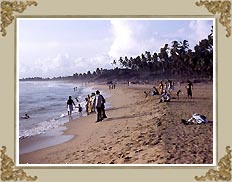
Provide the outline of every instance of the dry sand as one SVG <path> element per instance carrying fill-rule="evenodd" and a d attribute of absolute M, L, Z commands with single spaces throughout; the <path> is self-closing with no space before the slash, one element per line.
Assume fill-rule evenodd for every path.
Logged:
<path fill-rule="evenodd" d="M 96 116 L 94 113 L 88 116 L 66 123 L 67 129 L 64 134 L 76 136 L 73 139 L 65 143 L 50 147 L 26 154 L 20 155 L 20 164 L 82 164 L 212 164 L 213 160 L 213 92 L 212 83 L 194 84 L 193 100 L 188 100 L 183 86 L 179 88 L 184 92 L 179 99 L 174 99 L 169 103 L 158 103 L 160 96 L 149 96 L 145 98 L 144 91 L 152 88 L 152 85 L 132 85 L 129 87 L 125 84 L 117 85 L 115 89 L 108 90 L 108 87 L 103 85 L 95 87 L 108 93 L 112 96 L 106 100 L 110 102 L 112 107 L 106 111 L 108 118 L 101 122 L 95 124 Z M 199 113 L 205 115 L 210 122 L 206 124 L 183 125 L 180 119 L 189 119 L 193 113 Z"/>

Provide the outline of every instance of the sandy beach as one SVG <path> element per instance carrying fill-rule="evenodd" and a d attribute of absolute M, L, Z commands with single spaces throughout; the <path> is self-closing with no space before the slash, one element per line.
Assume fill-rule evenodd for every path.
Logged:
<path fill-rule="evenodd" d="M 93 113 L 88 116 L 75 119 L 64 125 L 68 128 L 64 131 L 64 135 L 74 136 L 72 139 L 64 143 L 21 155 L 19 157 L 20 164 L 117 164 L 213 164 L 213 88 L 212 83 L 199 83 L 194 85 L 192 100 L 186 98 L 186 91 L 183 85 L 179 88 L 183 92 L 178 99 L 173 99 L 168 103 L 159 103 L 159 96 L 151 96 L 145 97 L 144 91 L 152 90 L 153 84 L 141 85 L 135 84 L 128 87 L 127 84 L 117 84 L 115 89 L 108 89 L 108 85 L 95 85 L 94 87 L 105 92 L 111 96 L 105 100 L 112 106 L 106 112 L 108 118 L 101 122 L 95 123 L 97 114 Z M 189 119 L 195 113 L 204 114 L 210 122 L 207 124 L 201 124 L 185 125 L 181 123 L 181 119 Z"/>

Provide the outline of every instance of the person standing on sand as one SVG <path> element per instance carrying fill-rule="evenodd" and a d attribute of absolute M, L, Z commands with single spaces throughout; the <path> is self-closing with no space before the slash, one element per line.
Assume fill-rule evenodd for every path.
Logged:
<path fill-rule="evenodd" d="M 91 112 L 92 110 L 91 103 L 91 99 L 89 94 L 86 99 L 85 97 L 86 103 L 86 110 L 88 116 Z"/>
<path fill-rule="evenodd" d="M 73 105 L 76 106 L 74 102 L 75 101 L 73 101 L 71 96 L 69 96 L 69 99 L 67 101 L 67 105 L 68 115 L 72 116 L 71 115 L 73 110 Z"/>
<path fill-rule="evenodd" d="M 105 115 L 104 106 L 105 100 L 103 96 L 101 95 L 100 94 L 100 90 L 99 92 L 97 89 L 95 98 L 94 103 L 95 108 L 96 106 L 97 114 L 97 118 L 96 122 L 98 122 L 102 121 L 104 117 L 103 112 Z"/>
<path fill-rule="evenodd" d="M 106 116 L 105 111 L 105 99 L 102 95 L 103 99 L 103 102 L 101 110 L 102 110 L 102 115 L 103 119 L 108 117 Z"/>
<path fill-rule="evenodd" d="M 91 96 L 91 105 L 92 109 L 91 107 L 92 112 L 95 112 L 94 99 L 95 101 L 95 93 L 92 93 Z"/>
<path fill-rule="evenodd" d="M 92 111 L 92 103 L 90 95 L 88 95 L 88 113 L 89 115 Z"/>
<path fill-rule="evenodd" d="M 170 80 L 168 80 L 168 89 L 170 95 L 174 89 L 174 82 Z"/>
<path fill-rule="evenodd" d="M 192 99 L 192 92 L 193 86 L 192 82 L 188 80 L 187 83 L 186 90 L 187 88 L 187 97 Z"/>
<path fill-rule="evenodd" d="M 81 118 L 82 115 L 82 108 L 80 104 L 78 104 L 78 111 Z"/>

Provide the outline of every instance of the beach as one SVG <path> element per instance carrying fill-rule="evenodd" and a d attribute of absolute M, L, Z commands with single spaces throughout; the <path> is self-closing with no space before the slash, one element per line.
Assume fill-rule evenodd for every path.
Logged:
<path fill-rule="evenodd" d="M 110 103 L 110 108 L 106 110 L 107 118 L 100 122 L 96 123 L 96 114 L 93 113 L 87 116 L 72 120 L 64 124 L 67 129 L 63 131 L 63 136 L 73 136 L 71 139 L 63 143 L 20 155 L 19 160 L 19 164 L 213 164 L 213 128 L 215 120 L 213 117 L 213 87 L 212 83 L 196 83 L 193 88 L 193 99 L 187 99 L 186 91 L 183 85 L 178 88 L 182 90 L 179 99 L 173 98 L 171 102 L 159 103 L 159 96 L 145 96 L 144 91 L 152 90 L 153 84 L 132 84 L 129 86 L 126 84 L 117 84 L 115 89 L 108 89 L 108 86 L 104 84 L 94 84 L 93 87 L 109 95 L 105 102 Z M 209 121 L 207 124 L 199 124 L 185 125 L 180 121 L 183 119 L 188 120 L 195 112 L 206 116 Z M 34 142 L 29 137 L 25 143 Z M 172 97 L 176 97 L 174 93 Z"/>

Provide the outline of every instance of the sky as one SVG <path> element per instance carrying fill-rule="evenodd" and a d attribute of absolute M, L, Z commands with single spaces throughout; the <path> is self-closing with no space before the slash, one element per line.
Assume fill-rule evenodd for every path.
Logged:
<path fill-rule="evenodd" d="M 166 43 L 170 45 L 173 40 L 179 41 L 188 40 L 191 50 L 201 40 L 205 38 L 210 34 L 213 23 L 213 19 L 153 19 L 149 18 L 145 19 L 120 19 L 116 18 L 106 19 L 91 19 L 65 18 L 61 19 L 55 18 L 17 18 L 17 61 L 19 78 L 34 77 L 49 77 L 70 76 L 76 73 L 83 73 L 89 71 L 93 72 L 97 68 L 113 69 L 111 62 L 115 59 L 117 60 L 121 57 L 136 57 L 149 50 L 151 53 L 158 52 Z"/>

